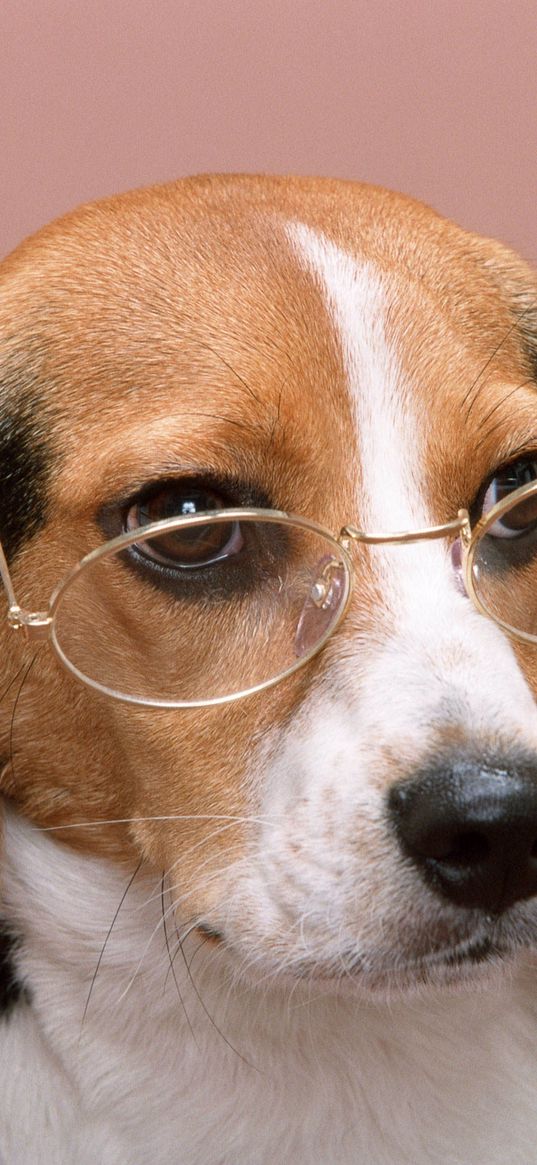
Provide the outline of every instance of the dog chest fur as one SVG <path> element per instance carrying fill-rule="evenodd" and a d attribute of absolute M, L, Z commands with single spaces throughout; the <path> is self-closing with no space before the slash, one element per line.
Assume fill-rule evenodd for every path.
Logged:
<path fill-rule="evenodd" d="M 520 967 L 507 979 L 492 976 L 486 990 L 468 996 L 419 993 L 405 1003 L 363 1004 L 348 996 L 334 998 L 309 984 L 304 990 L 261 994 L 246 984 L 232 992 L 228 964 L 211 960 L 196 979 L 204 1008 L 180 960 L 176 962 L 181 1001 L 171 975 L 163 990 L 159 880 L 145 878 L 131 887 L 104 955 L 83 1022 L 82 1017 L 97 959 L 111 922 L 111 905 L 120 901 L 131 872 L 67 852 L 14 817 L 8 821 L 5 901 L 25 940 L 16 958 L 19 977 L 31 986 L 32 1001 L 19 1006 L 2 1024 L 0 1144 L 10 1165 L 95 1165 L 144 1165 L 150 1159 L 158 1165 L 266 1165 L 293 1160 L 299 1165 L 334 1161 L 346 1165 L 492 1165 L 527 1165 L 533 1151 L 537 1086 L 535 1067 L 536 1012 L 531 963 Z M 59 875 L 53 890 L 47 882 L 51 860 Z M 198 939 L 184 945 L 188 961 L 197 953 Z"/>

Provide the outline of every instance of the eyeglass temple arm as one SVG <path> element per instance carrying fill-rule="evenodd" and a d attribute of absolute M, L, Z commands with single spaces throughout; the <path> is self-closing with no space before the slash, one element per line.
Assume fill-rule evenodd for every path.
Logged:
<path fill-rule="evenodd" d="M 8 601 L 8 623 L 15 630 L 23 628 L 32 639 L 47 638 L 51 619 L 48 613 L 27 611 L 21 608 L 17 601 L 5 553 L 0 541 L 0 578 L 5 589 Z"/>
<path fill-rule="evenodd" d="M 10 611 L 19 611 L 20 609 L 16 599 L 12 582 L 5 554 L 0 541 L 0 576 L 7 595 L 9 607 Z"/>

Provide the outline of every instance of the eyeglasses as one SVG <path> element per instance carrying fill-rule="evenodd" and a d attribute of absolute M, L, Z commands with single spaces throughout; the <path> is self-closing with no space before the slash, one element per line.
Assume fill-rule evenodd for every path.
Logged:
<path fill-rule="evenodd" d="M 370 535 L 348 524 L 336 536 L 306 518 L 272 510 L 236 508 L 162 520 L 132 529 L 88 553 L 56 587 L 46 612 L 24 610 L 18 605 L 5 556 L 0 544 L 0 573 L 8 599 L 8 623 L 33 641 L 48 640 L 63 666 L 83 683 L 112 698 L 137 704 L 175 708 L 225 703 L 268 688 L 294 673 L 320 652 L 341 623 L 349 606 L 354 579 L 353 546 L 413 543 L 438 538 L 460 539 L 462 568 L 466 591 L 478 610 L 518 640 L 537 644 L 537 485 L 535 481 L 512 492 L 492 507 L 473 529 L 466 509 L 446 524 L 412 532 Z"/>

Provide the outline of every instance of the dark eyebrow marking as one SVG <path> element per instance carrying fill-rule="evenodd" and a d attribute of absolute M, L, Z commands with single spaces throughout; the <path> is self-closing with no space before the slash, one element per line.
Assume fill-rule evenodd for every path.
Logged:
<path fill-rule="evenodd" d="M 25 360 L 25 354 L 19 352 L 11 355 L 0 368 L 0 536 L 8 559 L 15 555 L 27 539 L 36 533 L 45 523 L 47 514 L 47 484 L 54 459 L 51 436 L 52 420 L 50 409 L 45 405 L 46 393 L 31 357 Z"/>

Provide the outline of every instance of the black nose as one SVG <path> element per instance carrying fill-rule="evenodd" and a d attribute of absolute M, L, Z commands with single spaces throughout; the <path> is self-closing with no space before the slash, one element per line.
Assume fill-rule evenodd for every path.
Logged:
<path fill-rule="evenodd" d="M 404 853 L 417 865 L 428 882 L 441 894 L 461 906 L 499 913 L 514 903 L 537 894 L 537 757 L 534 765 L 509 766 L 488 764 L 482 767 L 465 759 L 429 767 L 423 774 L 393 787 L 389 797 L 390 815 Z"/>

